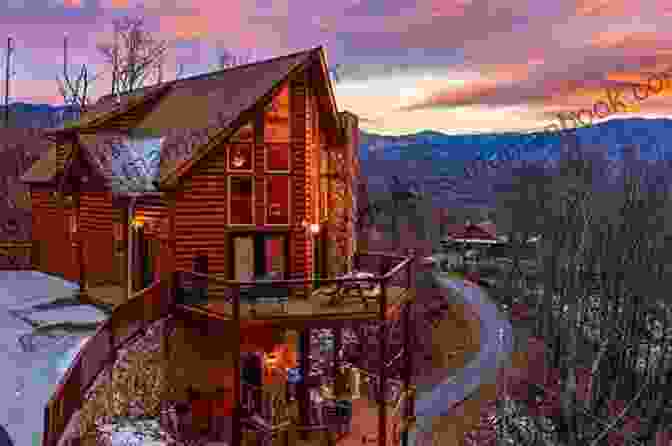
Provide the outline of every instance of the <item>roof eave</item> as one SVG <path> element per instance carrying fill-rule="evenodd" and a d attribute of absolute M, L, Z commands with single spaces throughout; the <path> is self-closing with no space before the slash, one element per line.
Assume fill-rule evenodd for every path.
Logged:
<path fill-rule="evenodd" d="M 334 119 L 339 129 L 342 127 L 342 123 L 340 119 L 339 114 L 332 83 L 328 71 L 328 66 L 327 64 L 326 53 L 321 45 L 316 50 L 319 56 L 320 61 L 320 65 L 321 71 L 327 85 L 329 96 L 329 101 L 331 105 L 332 113 Z"/>

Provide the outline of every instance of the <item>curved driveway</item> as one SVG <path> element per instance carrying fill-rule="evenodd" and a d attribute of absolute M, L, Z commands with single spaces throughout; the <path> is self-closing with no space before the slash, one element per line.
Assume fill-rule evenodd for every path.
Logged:
<path fill-rule="evenodd" d="M 480 339 L 481 343 L 480 351 L 473 356 L 464 368 L 458 370 L 430 389 L 422 390 L 421 385 L 418 389 L 415 404 L 415 413 L 417 417 L 417 430 L 425 432 L 430 431 L 433 417 L 448 415 L 453 408 L 473 393 L 482 383 L 495 383 L 499 368 L 507 366 L 512 352 L 513 342 L 512 328 L 506 316 L 501 313 L 480 287 L 469 281 L 446 277 L 439 273 L 432 273 L 433 278 L 440 287 L 454 291 L 447 294 L 453 302 L 472 305 L 478 313 L 481 328 Z M 409 445 L 415 445 L 415 431 L 409 435 Z"/>

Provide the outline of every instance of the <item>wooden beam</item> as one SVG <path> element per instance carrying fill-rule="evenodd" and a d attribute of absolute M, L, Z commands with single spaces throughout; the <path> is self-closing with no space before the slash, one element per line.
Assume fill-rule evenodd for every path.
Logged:
<path fill-rule="evenodd" d="M 242 438 L 241 413 L 241 398 L 240 355 L 240 340 L 241 336 L 240 331 L 240 288 L 236 288 L 234 291 L 233 307 L 234 319 L 236 325 L 235 336 L 233 340 L 233 361 L 234 365 L 233 396 L 234 401 L 233 416 L 232 446 L 240 446 Z"/>
<path fill-rule="evenodd" d="M 380 324 L 379 343 L 380 364 L 379 365 L 379 405 L 378 409 L 379 415 L 379 424 L 378 428 L 379 442 L 379 446 L 387 446 L 387 409 L 385 401 L 386 374 L 385 359 L 385 355 L 387 347 L 387 326 L 386 322 L 387 299 L 387 288 L 388 284 L 386 280 L 381 282 L 381 301 L 379 317 Z"/>
<path fill-rule="evenodd" d="M 310 395 L 307 382 L 310 371 L 309 355 L 311 346 L 310 337 L 310 328 L 304 328 L 299 331 L 300 353 L 300 362 L 299 362 L 302 379 L 301 383 L 297 385 L 299 405 L 300 426 L 308 426 L 309 422 Z M 302 440 L 307 440 L 308 436 L 308 431 L 302 430 L 300 434 Z"/>

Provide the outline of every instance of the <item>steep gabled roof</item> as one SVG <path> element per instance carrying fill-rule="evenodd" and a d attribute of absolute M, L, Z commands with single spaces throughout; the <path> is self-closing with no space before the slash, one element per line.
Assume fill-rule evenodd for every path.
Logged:
<path fill-rule="evenodd" d="M 161 156 L 160 183 L 173 183 L 215 147 L 219 146 L 224 140 L 253 117 L 245 112 L 251 112 L 259 102 L 270 101 L 290 75 L 306 66 L 312 55 L 317 50 L 313 49 L 270 60 L 236 67 L 219 72 L 215 75 L 177 87 L 162 100 L 166 108 L 159 107 L 147 116 L 139 126 L 154 130 L 160 123 L 170 122 L 173 128 L 179 126 L 188 130 L 188 134 L 199 136 L 206 144 L 182 144 L 183 148 L 177 149 L 179 142 L 169 136 Z"/>
<path fill-rule="evenodd" d="M 134 90 L 125 94 L 104 96 L 77 122 L 62 129 L 51 129 L 47 132 L 53 136 L 78 134 L 88 160 L 113 188 L 119 185 L 120 170 L 114 166 L 119 162 L 108 155 L 113 141 L 128 140 L 128 134 L 145 135 L 149 138 L 161 138 L 160 154 L 143 153 L 149 163 L 151 178 L 133 178 L 131 182 L 146 184 L 158 183 L 172 185 L 212 149 L 220 144 L 252 118 L 251 113 L 259 103 L 271 100 L 293 73 L 297 72 L 316 62 L 316 73 L 321 77 L 320 86 L 329 98 L 324 105 L 331 109 L 335 125 L 341 126 L 322 47 L 312 49 L 272 59 L 234 67 L 219 71 Z M 47 170 L 50 160 L 45 158 L 35 170 Z M 127 154 L 132 158 L 137 154 Z"/>
<path fill-rule="evenodd" d="M 455 225 L 450 228 L 448 234 L 448 238 L 456 241 L 473 240 L 478 240 L 486 242 L 498 242 L 498 238 L 479 226 L 474 224 L 467 224 L 465 225 Z"/>

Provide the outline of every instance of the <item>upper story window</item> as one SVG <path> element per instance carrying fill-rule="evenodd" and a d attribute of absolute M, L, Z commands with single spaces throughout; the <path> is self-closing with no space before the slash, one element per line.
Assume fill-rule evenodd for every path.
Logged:
<path fill-rule="evenodd" d="M 271 172 L 279 172 L 288 173 L 290 169 L 290 144 L 274 143 L 266 144 L 266 171 Z"/>
<path fill-rule="evenodd" d="M 252 225 L 254 222 L 254 186 L 253 177 L 249 176 L 228 176 L 229 182 L 228 188 L 229 194 L 229 207 L 228 212 L 230 225 Z"/>
<path fill-rule="evenodd" d="M 264 143 L 273 142 L 286 143 L 290 142 L 290 97 L 288 85 L 285 85 L 273 100 L 264 110 Z"/>
<path fill-rule="evenodd" d="M 253 168 L 253 145 L 250 143 L 235 143 L 230 145 L 228 152 L 228 170 L 233 171 L 244 171 L 251 172 Z"/>
<path fill-rule="evenodd" d="M 271 225 L 290 225 L 291 183 L 289 176 L 285 175 L 272 175 L 265 178 L 266 186 L 267 205 L 266 214 L 266 224 Z"/>

